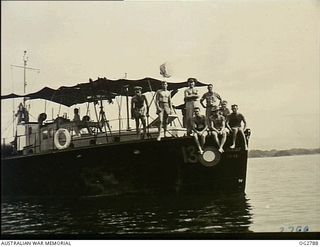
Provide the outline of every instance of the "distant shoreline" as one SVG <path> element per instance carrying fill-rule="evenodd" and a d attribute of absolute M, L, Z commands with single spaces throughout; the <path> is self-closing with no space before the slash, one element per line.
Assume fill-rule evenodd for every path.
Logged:
<path fill-rule="evenodd" d="M 249 150 L 248 158 L 256 158 L 271 157 L 275 157 L 290 156 L 303 155 L 320 154 L 320 148 L 314 149 L 305 149 L 299 148 L 299 149 L 279 150 L 274 149 L 272 150 Z"/>

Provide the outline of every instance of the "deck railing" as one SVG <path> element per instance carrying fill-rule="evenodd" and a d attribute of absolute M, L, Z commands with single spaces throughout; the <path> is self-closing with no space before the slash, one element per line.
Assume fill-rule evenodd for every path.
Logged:
<path fill-rule="evenodd" d="M 58 150 L 54 140 L 57 131 L 61 128 L 67 129 L 70 135 L 71 141 L 68 148 L 72 148 L 89 146 L 110 143 L 114 143 L 130 141 L 134 141 L 142 139 L 143 128 L 139 127 L 139 134 L 137 135 L 136 129 L 124 130 L 113 130 L 106 128 L 106 132 L 104 126 L 97 127 L 96 123 L 92 122 L 87 125 L 76 126 L 73 122 L 66 124 L 60 124 L 59 129 L 53 125 L 43 126 L 36 132 L 18 135 L 14 138 L 3 138 L 3 145 L 10 145 L 14 146 L 17 153 L 25 155 L 39 153 L 54 151 Z M 170 137 L 177 137 L 184 136 L 186 132 L 185 128 L 168 127 L 167 136 Z M 156 138 L 159 134 L 157 128 L 148 128 L 144 139 Z M 95 130 L 87 131 L 90 127 L 95 126 Z M 66 138 L 60 138 L 63 143 Z"/>
<path fill-rule="evenodd" d="M 141 125 L 139 127 L 139 134 L 137 135 L 135 127 L 129 130 L 113 130 L 106 126 L 102 126 L 95 122 L 88 122 L 78 125 L 71 121 L 64 123 L 50 123 L 43 126 L 36 131 L 22 135 L 17 135 L 13 141 L 8 141 L 3 137 L 3 145 L 12 144 L 17 152 L 24 155 L 54 151 L 58 150 L 54 140 L 57 131 L 61 128 L 67 129 L 70 135 L 71 140 L 69 145 L 65 148 L 73 148 L 112 143 L 116 143 L 130 141 L 136 141 L 142 138 L 143 129 Z M 175 127 L 173 123 L 168 127 L 167 136 L 178 138 L 186 135 L 187 133 L 185 128 Z M 156 138 L 159 135 L 157 127 L 148 127 L 144 139 Z M 246 135 L 248 141 L 250 134 L 250 130 L 247 130 Z M 110 121 L 118 121 L 118 118 Z M 60 140 L 64 141 L 63 138 L 59 138 Z"/>

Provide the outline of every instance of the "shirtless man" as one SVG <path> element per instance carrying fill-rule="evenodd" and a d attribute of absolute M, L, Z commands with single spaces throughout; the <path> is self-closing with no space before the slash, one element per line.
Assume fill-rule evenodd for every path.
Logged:
<path fill-rule="evenodd" d="M 201 99 L 200 100 L 201 105 L 205 108 L 206 108 L 206 115 L 207 123 L 209 123 L 209 118 L 211 114 L 211 110 L 213 106 L 219 106 L 221 102 L 221 98 L 220 95 L 213 91 L 213 84 L 210 84 L 207 86 L 208 92 L 204 93 Z M 203 101 L 206 101 L 206 105 L 204 105 Z"/>
<path fill-rule="evenodd" d="M 195 107 L 194 109 L 194 113 L 195 115 L 192 119 L 192 132 L 200 154 L 203 154 L 203 150 L 206 139 L 207 131 L 207 124 L 206 117 L 200 114 L 200 109 L 199 107 Z"/>
<path fill-rule="evenodd" d="M 245 145 L 245 150 L 249 150 L 248 149 L 246 138 L 244 132 L 246 129 L 246 121 L 243 115 L 242 114 L 237 112 L 238 110 L 238 105 L 235 104 L 231 106 L 232 113 L 228 115 L 226 124 L 227 126 L 231 131 L 233 135 L 233 142 L 230 148 L 235 148 L 236 139 L 237 137 L 237 133 L 240 132 L 243 137 Z M 242 121 L 244 125 L 242 127 Z"/>
<path fill-rule="evenodd" d="M 225 100 L 224 99 L 221 103 L 220 112 L 226 119 L 227 117 L 230 113 L 230 111 L 227 107 L 228 102 Z"/>
<path fill-rule="evenodd" d="M 167 89 L 167 82 L 163 81 L 162 84 L 162 89 L 158 90 L 156 94 L 155 104 L 156 104 L 157 113 L 159 116 L 159 122 L 160 120 L 159 129 L 159 135 L 157 138 L 158 141 L 162 140 L 161 139 L 161 129 L 163 126 L 164 132 L 164 137 L 166 136 L 168 117 L 172 112 L 172 106 L 171 95 L 169 91 Z"/>
<path fill-rule="evenodd" d="M 220 153 L 224 152 L 223 147 L 226 141 L 226 137 L 227 135 L 225 125 L 225 118 L 224 116 L 220 114 L 219 109 L 217 106 L 213 106 L 212 109 L 212 115 L 210 116 L 210 120 L 209 129 L 211 132 L 215 140 L 219 147 L 219 151 Z M 221 141 L 220 143 L 219 137 L 221 136 Z"/>
<path fill-rule="evenodd" d="M 136 125 L 136 132 L 138 137 L 139 135 L 139 131 L 140 119 L 143 126 L 143 132 L 142 139 L 144 139 L 146 134 L 146 121 L 145 117 L 149 115 L 149 109 L 148 102 L 145 96 L 146 95 L 142 95 L 142 87 L 138 86 L 136 86 L 135 88 L 134 86 L 135 94 L 132 98 L 131 103 L 131 119 L 135 119 Z"/>

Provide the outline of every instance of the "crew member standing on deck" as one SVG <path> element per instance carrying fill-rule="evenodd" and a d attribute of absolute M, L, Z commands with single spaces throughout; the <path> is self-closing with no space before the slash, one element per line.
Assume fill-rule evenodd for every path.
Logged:
<path fill-rule="evenodd" d="M 244 117 L 241 113 L 238 113 L 238 105 L 235 104 L 231 106 L 232 113 L 227 116 L 226 126 L 227 124 L 227 126 L 231 131 L 233 135 L 233 142 L 230 148 L 235 148 L 235 145 L 238 132 L 240 132 L 243 137 L 245 145 L 245 150 L 248 150 L 248 147 L 246 139 L 244 132 L 246 129 L 246 121 Z M 242 127 L 242 123 L 243 121 L 244 125 Z"/>
<path fill-rule="evenodd" d="M 18 123 L 25 122 L 23 123 L 28 123 L 29 121 L 29 114 L 27 110 L 21 102 L 18 107 L 18 110 L 16 114 L 15 115 L 18 119 Z"/>
<path fill-rule="evenodd" d="M 196 102 L 199 96 L 198 95 L 198 90 L 195 88 L 194 88 L 196 80 L 197 79 L 191 78 L 189 78 L 188 81 L 189 88 L 184 91 L 184 100 L 186 105 L 185 110 L 186 108 L 185 123 L 186 121 L 187 134 L 190 135 L 192 130 L 192 120 L 194 112 L 194 110 L 196 106 Z"/>
<path fill-rule="evenodd" d="M 159 134 L 157 138 L 158 141 L 162 140 L 161 139 L 161 130 L 163 126 L 164 132 L 164 137 L 166 137 L 167 126 L 168 122 L 168 116 L 173 113 L 172 112 L 172 107 L 171 94 L 167 89 L 168 85 L 167 82 L 163 81 L 162 84 L 162 89 L 158 90 L 156 94 L 155 105 L 156 103 L 157 115 L 158 113 L 160 123 L 159 124 Z"/>
<path fill-rule="evenodd" d="M 221 99 L 220 95 L 213 91 L 213 84 L 210 84 L 206 87 L 208 88 L 208 92 L 204 93 L 201 99 L 200 100 L 201 105 L 205 108 L 206 108 L 206 114 L 207 124 L 209 124 L 209 118 L 211 114 L 212 107 L 215 106 L 220 106 L 221 100 Z M 203 101 L 206 101 L 206 105 L 204 105 Z"/>
<path fill-rule="evenodd" d="M 145 117 L 147 116 L 148 118 L 149 114 L 149 109 L 148 102 L 145 96 L 146 95 L 142 95 L 142 87 L 138 86 L 136 86 L 135 88 L 134 86 L 135 94 L 131 100 L 131 119 L 135 119 L 136 125 L 136 132 L 138 137 L 139 135 L 139 131 L 140 119 L 143 126 L 143 134 L 140 138 L 144 139 L 146 134 L 146 121 Z"/>
<path fill-rule="evenodd" d="M 81 135 L 80 132 L 79 127 L 81 122 L 79 113 L 79 109 L 77 108 L 75 108 L 74 111 L 74 116 L 73 120 L 74 124 L 75 124 L 74 129 L 76 133 L 76 136 L 80 136 Z"/>
<path fill-rule="evenodd" d="M 78 124 L 79 124 L 81 120 L 80 119 L 79 110 L 80 109 L 76 108 L 74 110 L 74 116 L 73 121 Z"/>

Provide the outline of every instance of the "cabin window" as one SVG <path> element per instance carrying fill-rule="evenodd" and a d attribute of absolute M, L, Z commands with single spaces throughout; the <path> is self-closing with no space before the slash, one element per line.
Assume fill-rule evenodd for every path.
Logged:
<path fill-rule="evenodd" d="M 48 130 L 44 130 L 43 132 L 42 130 L 42 139 L 44 140 L 49 138 L 49 131 Z"/>

